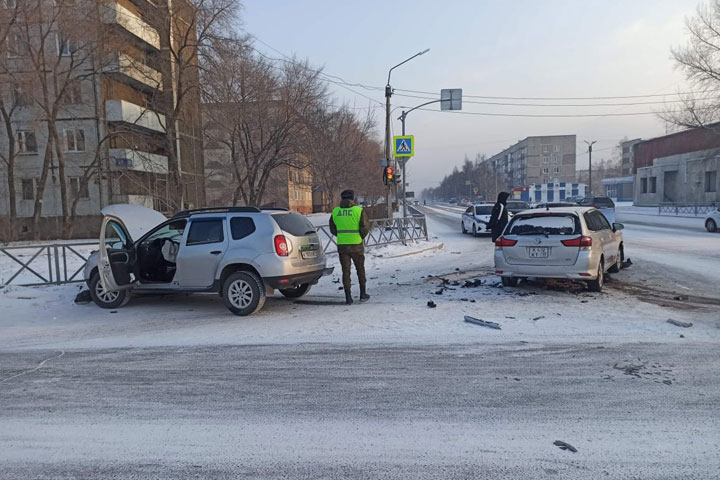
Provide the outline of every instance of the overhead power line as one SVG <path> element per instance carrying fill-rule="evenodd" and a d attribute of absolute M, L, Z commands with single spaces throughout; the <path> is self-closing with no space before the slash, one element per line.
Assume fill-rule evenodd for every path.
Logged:
<path fill-rule="evenodd" d="M 694 91 L 692 92 L 681 92 L 657 94 L 634 95 L 618 96 L 597 96 L 575 97 L 522 97 L 500 96 L 488 96 L 467 94 L 463 93 L 463 98 L 476 98 L 485 99 L 508 100 L 589 100 L 604 100 L 621 99 L 644 98 L 662 97 L 686 95 L 709 93 L 706 91 Z M 437 95 L 437 92 L 432 92 L 403 89 L 395 89 L 395 91 L 431 95 Z"/>

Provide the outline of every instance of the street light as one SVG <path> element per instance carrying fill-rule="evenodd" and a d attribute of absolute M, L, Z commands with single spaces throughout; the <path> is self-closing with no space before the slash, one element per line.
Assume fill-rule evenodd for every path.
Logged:
<path fill-rule="evenodd" d="M 391 136 L 390 119 L 391 115 L 390 100 L 392 93 L 392 88 L 390 84 L 391 73 L 396 68 L 423 54 L 427 53 L 430 49 L 428 48 L 410 57 L 391 68 L 388 73 L 387 83 L 385 88 L 386 106 L 386 148 L 385 155 L 389 166 L 392 157 L 391 142 Z M 388 187 L 387 194 L 387 205 L 388 213 L 387 218 L 392 218 L 392 205 L 390 201 L 390 187 Z"/>
<path fill-rule="evenodd" d="M 588 146 L 589 160 L 589 196 L 592 197 L 592 148 L 593 144 L 597 143 L 597 141 L 594 141 L 590 142 L 586 140 L 585 142 Z"/>

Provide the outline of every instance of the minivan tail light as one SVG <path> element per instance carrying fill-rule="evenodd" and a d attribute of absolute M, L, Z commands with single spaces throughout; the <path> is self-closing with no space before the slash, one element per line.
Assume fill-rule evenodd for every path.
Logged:
<path fill-rule="evenodd" d="M 561 242 L 564 246 L 571 247 L 592 247 L 592 238 L 588 236 L 581 236 L 576 238 L 567 240 L 562 240 Z"/>
<path fill-rule="evenodd" d="M 280 256 L 288 256 L 289 252 L 288 243 L 286 237 L 283 235 L 276 235 L 274 238 L 274 244 L 276 253 Z"/>
<path fill-rule="evenodd" d="M 517 244 L 517 240 L 511 240 L 501 236 L 497 239 L 495 243 L 496 247 L 511 247 Z"/>

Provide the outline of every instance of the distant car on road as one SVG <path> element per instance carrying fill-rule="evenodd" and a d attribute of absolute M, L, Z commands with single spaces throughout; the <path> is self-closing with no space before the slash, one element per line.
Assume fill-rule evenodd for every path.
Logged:
<path fill-rule="evenodd" d="M 160 213 L 141 205 L 109 205 L 101 211 L 104 217 L 101 227 L 99 251 L 92 253 L 83 270 L 94 303 L 103 308 L 119 308 L 129 301 L 131 291 L 138 293 L 219 293 L 230 311 L 241 316 L 252 314 L 263 307 L 267 295 L 277 289 L 286 297 L 297 298 L 303 295 L 324 275 L 331 273 L 332 268 L 327 269 L 321 241 L 313 225 L 304 216 L 282 209 L 259 209 L 255 207 L 231 207 L 198 209 L 183 211 L 168 219 Z"/>
<path fill-rule="evenodd" d="M 615 222 L 615 205 L 612 199 L 606 196 L 594 196 L 590 197 L 585 197 L 578 202 L 578 205 L 597 208 L 599 210 L 603 213 L 611 224 Z"/>
<path fill-rule="evenodd" d="M 494 204 L 490 203 L 480 203 L 468 207 L 462 215 L 461 222 L 461 232 L 464 234 L 471 232 L 475 236 L 482 234 L 490 234 L 491 232 L 488 226 Z"/>
<path fill-rule="evenodd" d="M 527 202 L 518 200 L 507 200 L 506 204 L 508 212 L 515 214 L 523 210 L 530 209 L 530 205 Z"/>
<path fill-rule="evenodd" d="M 456 204 L 458 203 L 457 198 L 453 198 L 455 197 L 451 198 L 450 199 L 448 203 L 452 204 Z"/>
<path fill-rule="evenodd" d="M 709 213 L 705 219 L 705 227 L 708 232 L 716 232 L 720 230 L 720 208 L 717 208 Z"/>
<path fill-rule="evenodd" d="M 618 223 L 611 225 L 599 210 L 589 207 L 571 207 L 542 211 L 531 210 L 519 213 L 511 219 L 503 234 L 495 243 L 494 261 L 496 274 L 500 275 L 504 286 L 509 287 L 516 286 L 519 279 L 528 277 L 545 278 L 560 278 L 586 281 L 590 291 L 600 292 L 603 288 L 605 272 L 618 273 L 624 260 L 624 250 L 622 233 L 623 225 Z"/>

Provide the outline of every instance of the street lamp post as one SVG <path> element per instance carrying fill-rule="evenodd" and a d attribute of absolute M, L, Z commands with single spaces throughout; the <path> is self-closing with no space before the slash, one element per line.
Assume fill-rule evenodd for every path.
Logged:
<path fill-rule="evenodd" d="M 386 144 L 385 155 L 389 166 L 397 167 L 393 164 L 391 165 L 391 159 L 393 159 L 391 143 L 391 128 L 390 124 L 391 118 L 391 112 L 390 99 L 392 95 L 392 88 L 390 84 L 391 73 L 396 68 L 423 54 L 427 53 L 431 49 L 425 49 L 394 66 L 389 70 L 387 82 L 385 89 L 386 105 L 386 132 L 385 130 Z M 392 218 L 393 216 L 391 200 L 391 190 L 392 186 L 388 185 L 386 193 L 387 205 L 387 218 Z M 401 178 L 404 186 L 404 171 Z M 403 205 L 405 199 L 403 197 Z"/>
<path fill-rule="evenodd" d="M 589 196 L 592 197 L 592 146 L 597 142 L 595 141 L 590 142 L 586 140 L 585 142 L 588 146 L 589 160 Z"/>

